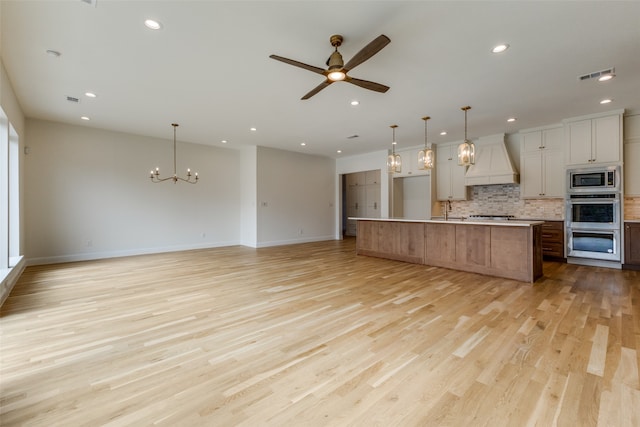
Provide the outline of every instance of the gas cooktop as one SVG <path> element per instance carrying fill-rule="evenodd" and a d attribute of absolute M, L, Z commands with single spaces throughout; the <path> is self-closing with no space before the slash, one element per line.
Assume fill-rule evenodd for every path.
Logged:
<path fill-rule="evenodd" d="M 483 220 L 514 220 L 516 216 L 512 215 L 487 215 L 481 214 L 483 215 L 471 215 L 470 214 L 469 219 Z"/>

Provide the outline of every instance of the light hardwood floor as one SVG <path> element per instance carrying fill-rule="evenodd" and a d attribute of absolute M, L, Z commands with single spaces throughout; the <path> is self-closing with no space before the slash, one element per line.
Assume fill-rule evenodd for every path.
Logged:
<path fill-rule="evenodd" d="M 533 284 L 355 255 L 354 239 L 261 249 L 233 247 L 27 268 L 1 311 L 1 425 L 56 426 L 485 426 L 640 426 L 640 273 L 545 262 L 544 277 Z"/>

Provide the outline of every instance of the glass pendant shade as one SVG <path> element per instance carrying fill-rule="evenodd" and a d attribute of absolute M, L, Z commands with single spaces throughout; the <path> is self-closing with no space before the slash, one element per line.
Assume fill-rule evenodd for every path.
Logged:
<path fill-rule="evenodd" d="M 425 123 L 425 148 L 418 152 L 418 170 L 431 169 L 434 167 L 435 155 L 434 151 L 431 148 L 430 144 L 427 143 L 427 121 L 431 118 L 427 116 L 422 118 Z"/>
<path fill-rule="evenodd" d="M 390 126 L 393 130 L 392 152 L 388 155 L 387 160 L 387 173 L 400 173 L 402 170 L 402 160 L 400 155 L 395 153 L 395 145 L 397 144 L 395 140 L 395 128 L 397 128 L 397 125 Z"/>
<path fill-rule="evenodd" d="M 475 164 L 475 146 L 470 140 L 466 140 L 458 146 L 458 166 L 469 166 Z"/>
<path fill-rule="evenodd" d="M 467 137 L 467 111 L 472 108 L 470 106 L 466 106 L 461 108 L 465 114 L 464 137 L 464 142 L 459 145 L 457 150 L 458 162 L 458 166 L 469 166 L 475 164 L 475 146 Z"/>

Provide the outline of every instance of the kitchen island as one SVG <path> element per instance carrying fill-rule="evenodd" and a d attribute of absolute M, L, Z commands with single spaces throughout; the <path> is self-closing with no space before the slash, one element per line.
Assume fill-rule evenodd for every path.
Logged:
<path fill-rule="evenodd" d="M 512 220 L 504 221 L 448 220 L 414 220 L 410 219 L 350 218 L 357 220 L 357 231 L 356 250 L 357 254 L 441 267 L 528 282 L 533 282 L 542 276 L 542 221 L 524 221 Z"/>

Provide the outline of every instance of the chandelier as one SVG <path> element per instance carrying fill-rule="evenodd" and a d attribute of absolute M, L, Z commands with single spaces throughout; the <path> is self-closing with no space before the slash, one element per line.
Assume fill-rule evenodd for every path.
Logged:
<path fill-rule="evenodd" d="M 435 157 L 434 151 L 432 150 L 431 145 L 427 143 L 427 122 L 430 118 L 428 115 L 422 118 L 425 125 L 425 148 L 419 151 L 418 156 L 418 169 L 422 170 L 427 169 L 431 169 L 434 167 Z"/>
<path fill-rule="evenodd" d="M 472 108 L 470 106 L 461 107 L 465 114 L 464 138 L 464 142 L 459 145 L 457 150 L 458 156 L 458 166 L 469 166 L 475 164 L 475 147 L 474 143 L 467 139 L 467 111 Z"/>
<path fill-rule="evenodd" d="M 199 177 L 196 171 L 194 175 L 192 180 L 192 174 L 189 168 L 187 170 L 186 178 L 184 178 L 177 176 L 176 167 L 176 128 L 180 125 L 172 122 L 173 130 L 174 130 L 173 141 L 174 161 L 173 163 L 174 167 L 174 171 L 173 175 L 165 178 L 160 178 L 159 168 L 157 167 L 150 172 L 150 178 L 152 182 L 156 183 L 163 182 L 168 180 L 172 180 L 176 184 L 178 180 L 192 184 L 197 184 Z"/>
<path fill-rule="evenodd" d="M 388 155 L 387 160 L 387 173 L 401 173 L 402 163 L 401 156 L 395 153 L 395 147 L 397 143 L 395 139 L 395 129 L 399 126 L 395 125 L 390 125 L 393 131 L 392 146 L 392 153 Z"/>

